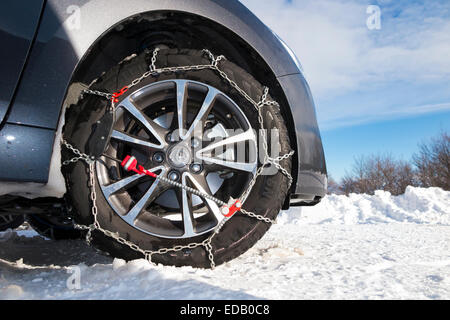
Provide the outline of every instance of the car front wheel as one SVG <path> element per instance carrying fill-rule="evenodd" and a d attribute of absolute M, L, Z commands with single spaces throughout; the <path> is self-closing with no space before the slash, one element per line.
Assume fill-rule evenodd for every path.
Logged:
<path fill-rule="evenodd" d="M 252 180 L 262 163 L 260 131 L 261 123 L 254 105 L 230 83 L 234 83 L 256 102 L 264 95 L 264 87 L 247 72 L 231 62 L 222 59 L 220 67 L 228 78 L 209 68 L 180 70 L 146 77 L 120 97 L 116 105 L 112 131 L 106 149 L 95 165 L 98 221 L 102 228 L 114 232 L 143 249 L 154 251 L 158 249 L 203 242 L 225 218 L 218 204 L 211 200 L 159 180 L 124 170 L 118 162 L 128 155 L 134 156 L 143 167 L 161 176 L 227 202 L 229 198 L 237 199 L 250 192 L 243 206 L 246 210 L 271 220 L 276 219 L 288 191 L 289 181 L 287 176 L 275 168 L 266 168 L 268 174 L 258 176 L 253 184 Z M 256 243 L 270 227 L 269 223 L 237 212 L 210 242 L 216 266 L 240 255 Z M 105 113 L 106 101 L 98 96 L 86 95 L 78 104 L 70 107 L 66 113 L 65 138 L 83 152 L 88 152 L 87 146 L 92 144 L 93 130 Z M 92 223 L 88 169 L 84 163 L 78 162 L 69 165 L 64 170 L 70 200 L 76 212 L 75 221 L 85 224 Z M 90 89 L 108 92 L 116 92 L 149 70 L 152 54 L 143 53 L 133 59 L 120 63 L 98 79 Z M 284 155 L 291 150 L 286 126 L 277 105 L 264 105 L 261 114 L 264 128 L 268 133 L 269 147 Z M 203 267 L 210 267 L 208 252 L 201 246 L 173 252 L 152 255 L 152 261 L 169 265 Z M 201 65 L 212 63 L 202 51 L 170 49 L 158 51 L 156 68 Z M 92 244 L 114 256 L 126 259 L 142 258 L 140 254 L 98 231 L 94 230 Z M 290 173 L 291 162 L 288 157 L 279 163 Z"/>

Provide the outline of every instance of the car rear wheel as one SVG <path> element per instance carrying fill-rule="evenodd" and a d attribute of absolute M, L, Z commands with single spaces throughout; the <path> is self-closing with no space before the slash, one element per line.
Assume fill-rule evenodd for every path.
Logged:
<path fill-rule="evenodd" d="M 24 221 L 24 216 L 22 215 L 14 215 L 10 214 L 12 215 L 0 215 L 0 232 L 9 229 L 14 229 L 20 226 Z"/>
<path fill-rule="evenodd" d="M 59 216 L 38 214 L 30 214 L 26 216 L 26 220 L 36 232 L 43 236 L 53 240 L 81 239 L 83 232 L 79 230 L 74 228 L 73 221 L 67 217 L 63 216 Z"/>
<path fill-rule="evenodd" d="M 253 105 L 214 70 L 204 69 L 160 74 L 146 78 L 123 95 L 117 104 L 112 132 L 106 150 L 95 166 L 98 219 L 102 228 L 115 232 L 147 251 L 204 241 L 224 218 L 217 203 L 146 176 L 127 172 L 117 163 L 128 155 L 134 156 L 143 166 L 160 175 L 223 200 L 240 198 L 246 191 L 260 164 L 257 156 L 259 151 L 258 130 L 260 126 L 257 113 Z M 216 266 L 237 257 L 256 243 L 271 226 L 267 223 L 239 213 L 227 222 L 211 243 Z M 105 112 L 106 101 L 96 96 L 87 96 L 66 112 L 65 138 L 83 152 L 92 144 L 92 130 Z M 273 220 L 280 210 L 288 190 L 288 178 L 275 168 L 270 175 L 259 176 L 244 204 L 244 209 Z M 75 220 L 85 224 L 92 223 L 91 205 L 89 201 L 88 174 L 85 164 L 79 162 L 68 166 L 64 170 L 71 202 L 76 212 Z M 115 67 L 97 80 L 92 89 L 114 93 L 148 70 L 151 56 L 144 53 Z M 209 267 L 209 258 L 203 246 L 180 251 L 153 255 L 153 262 L 179 266 Z M 276 129 L 277 139 L 271 139 L 269 145 L 283 154 L 290 151 L 289 139 L 283 119 L 276 106 L 264 106 L 262 114 L 265 129 Z M 156 64 L 157 67 L 193 65 L 207 65 L 211 61 L 199 50 L 160 50 Z M 223 61 L 220 68 L 255 101 L 259 101 L 264 92 L 263 86 L 245 71 L 229 61 Z M 94 230 L 92 244 L 114 256 L 129 259 L 141 257 L 138 253 Z M 290 159 L 284 159 L 280 164 L 290 172 Z"/>

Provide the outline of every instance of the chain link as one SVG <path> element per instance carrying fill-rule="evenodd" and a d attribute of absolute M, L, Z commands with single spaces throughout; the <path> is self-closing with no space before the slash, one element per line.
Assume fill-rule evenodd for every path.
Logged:
<path fill-rule="evenodd" d="M 250 212 L 244 209 L 239 210 L 244 214 L 253 218 L 255 218 L 261 221 L 263 221 L 272 224 L 276 224 L 276 220 L 273 220 L 269 218 L 259 215 L 256 214 L 252 212 Z"/>
<path fill-rule="evenodd" d="M 240 198 L 241 203 L 245 203 L 257 179 L 263 172 L 266 166 L 272 164 L 289 179 L 289 188 L 293 179 L 289 172 L 281 166 L 280 162 L 292 156 L 294 151 L 288 153 L 274 158 L 269 157 L 268 150 L 266 133 L 264 129 L 264 119 L 262 113 L 263 106 L 280 106 L 276 101 L 268 101 L 269 88 L 265 87 L 263 94 L 259 102 L 255 102 L 251 97 L 232 80 L 228 76 L 219 66 L 220 61 L 226 59 L 223 55 L 215 57 L 209 50 L 205 49 L 202 51 L 211 59 L 211 64 L 200 65 L 156 68 L 157 55 L 160 49 L 156 47 L 152 54 L 149 70 L 131 82 L 127 87 L 128 89 L 139 84 L 145 78 L 163 73 L 197 70 L 210 69 L 214 70 L 247 100 L 253 105 L 258 113 L 258 121 L 262 130 L 260 130 L 263 142 L 264 159 L 249 183 L 248 187 Z M 62 143 L 65 147 L 73 152 L 77 156 L 63 162 L 64 166 L 81 160 L 87 163 L 89 168 L 89 182 L 91 206 L 91 212 L 93 219 L 93 223 L 88 226 L 79 224 L 75 224 L 75 228 L 86 231 L 86 242 L 90 245 L 93 231 L 98 231 L 137 252 L 140 252 L 150 263 L 154 254 L 165 254 L 169 252 L 178 252 L 187 249 L 192 249 L 203 246 L 207 252 L 211 268 L 214 269 L 215 265 L 212 244 L 213 239 L 230 218 L 225 218 L 217 225 L 213 233 L 202 242 L 195 242 L 184 245 L 179 245 L 168 248 L 161 248 L 157 250 L 145 250 L 141 248 L 136 244 L 122 237 L 117 233 L 102 228 L 98 220 L 97 196 L 96 191 L 95 158 L 83 153 L 63 139 Z M 159 177 L 155 178 L 185 190 L 199 196 L 213 201 L 222 206 L 227 205 L 227 203 L 211 195 L 202 192 L 198 190 L 163 177 Z M 81 95 L 86 94 L 90 94 L 103 97 L 111 101 L 111 110 L 115 111 L 115 105 L 113 99 L 113 94 L 95 90 L 85 89 Z M 255 219 L 275 225 L 276 221 L 268 218 L 240 208 L 241 213 Z"/>
<path fill-rule="evenodd" d="M 89 163 L 95 160 L 88 155 L 84 153 L 81 153 L 78 149 L 74 147 L 69 143 L 65 140 L 62 140 L 62 144 L 68 149 L 72 151 L 77 156 L 63 162 L 63 165 L 67 165 L 71 163 L 77 162 L 79 160 L 83 160 L 88 163 Z"/>
<path fill-rule="evenodd" d="M 107 99 L 111 99 L 112 98 L 112 94 L 99 91 L 98 90 L 84 89 L 82 92 L 81 98 L 83 98 L 84 94 L 90 94 L 99 96 L 104 97 Z"/>

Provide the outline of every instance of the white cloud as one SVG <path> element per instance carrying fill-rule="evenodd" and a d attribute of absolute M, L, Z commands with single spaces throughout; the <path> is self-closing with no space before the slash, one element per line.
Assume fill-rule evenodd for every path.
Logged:
<path fill-rule="evenodd" d="M 295 52 L 301 62 L 315 99 L 330 101 L 349 94 L 356 94 L 369 88 L 379 90 L 382 95 L 384 89 L 400 82 L 404 83 L 407 91 L 408 84 L 414 85 L 450 82 L 450 34 L 449 3 L 427 2 L 421 5 L 398 1 L 389 6 L 383 7 L 391 1 L 384 0 L 366 2 L 343 0 L 338 1 L 322 0 L 310 0 L 286 2 L 279 0 L 242 0 L 242 2 L 281 37 Z M 357 102 L 340 111 L 322 109 L 319 113 L 320 120 L 329 121 L 336 117 L 349 116 L 363 116 L 369 110 Z M 368 30 L 366 23 L 368 16 L 366 9 L 368 5 L 376 3 L 381 5 L 381 30 Z M 381 115 L 392 109 L 392 104 L 378 107 Z M 398 105 L 399 112 L 407 106 Z M 429 104 L 443 103 L 448 101 L 433 102 Z M 419 102 L 425 105 L 429 102 Z M 399 92 L 400 95 L 408 92 Z"/>
<path fill-rule="evenodd" d="M 326 92 L 330 89 L 350 89 L 356 86 L 357 81 L 354 77 L 354 66 L 361 54 L 361 44 L 358 40 L 364 32 L 365 20 L 359 21 L 353 13 L 358 12 L 361 17 L 365 11 L 364 6 L 327 1 L 305 1 L 288 4 L 281 1 L 271 1 L 247 0 L 242 2 L 250 8 L 259 18 L 271 28 L 289 45 L 299 58 L 312 88 L 316 92 Z"/>
<path fill-rule="evenodd" d="M 450 111 L 450 103 L 442 103 L 440 104 L 430 104 L 418 106 L 404 106 L 394 109 L 375 112 L 369 112 L 354 115 L 353 117 L 343 116 L 336 116 L 325 121 L 321 124 L 321 128 L 323 131 L 335 129 L 335 128 L 359 125 L 387 119 L 391 120 L 409 117 L 436 112 L 446 112 Z"/>

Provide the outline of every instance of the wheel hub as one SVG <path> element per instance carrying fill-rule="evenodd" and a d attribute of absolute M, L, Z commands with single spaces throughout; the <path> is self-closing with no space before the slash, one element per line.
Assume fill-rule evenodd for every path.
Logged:
<path fill-rule="evenodd" d="M 170 164 L 175 167 L 180 168 L 181 168 L 187 165 L 191 162 L 192 157 L 190 148 L 188 148 L 185 144 L 179 143 L 168 150 L 168 159 Z"/>

